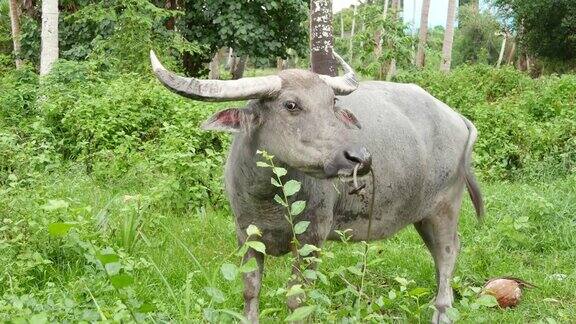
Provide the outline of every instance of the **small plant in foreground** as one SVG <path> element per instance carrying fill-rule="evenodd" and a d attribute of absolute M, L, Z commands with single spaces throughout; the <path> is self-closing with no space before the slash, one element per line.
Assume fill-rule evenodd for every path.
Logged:
<path fill-rule="evenodd" d="M 315 269 L 315 264 L 322 262 L 317 256 L 321 249 L 311 244 L 302 244 L 298 239 L 298 235 L 304 234 L 310 224 L 310 221 L 302 220 L 296 221 L 298 216 L 303 212 L 306 207 L 306 201 L 298 200 L 291 202 L 291 197 L 297 194 L 300 190 L 301 186 L 300 182 L 292 179 L 283 183 L 283 178 L 287 173 L 286 169 L 275 165 L 273 159 L 275 157 L 263 151 L 257 151 L 267 162 L 261 161 L 257 162 L 257 166 L 271 169 L 274 175 L 271 179 L 271 184 L 282 190 L 282 195 L 275 194 L 274 199 L 277 203 L 285 208 L 285 218 L 292 230 L 293 235 L 291 242 L 292 260 L 293 264 L 292 271 L 291 284 L 286 292 L 286 298 L 291 299 L 296 299 L 299 303 L 306 301 L 306 297 L 314 295 L 313 282 L 319 278 L 326 283 L 327 277 Z M 316 305 L 305 305 L 297 308 L 284 320 L 289 321 L 296 321 L 303 320 L 315 311 L 317 307 Z"/>

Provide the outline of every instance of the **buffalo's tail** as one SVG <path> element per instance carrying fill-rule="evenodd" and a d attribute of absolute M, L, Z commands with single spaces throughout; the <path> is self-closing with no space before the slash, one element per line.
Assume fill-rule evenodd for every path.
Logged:
<path fill-rule="evenodd" d="M 484 213 L 484 204 L 481 191 L 475 176 L 473 172 L 471 162 L 473 146 L 476 140 L 477 136 L 477 129 L 469 120 L 462 116 L 462 118 L 467 127 L 469 131 L 469 134 L 466 146 L 462 163 L 462 167 L 464 175 L 466 186 L 475 209 L 478 220 L 481 221 L 483 217 Z"/>

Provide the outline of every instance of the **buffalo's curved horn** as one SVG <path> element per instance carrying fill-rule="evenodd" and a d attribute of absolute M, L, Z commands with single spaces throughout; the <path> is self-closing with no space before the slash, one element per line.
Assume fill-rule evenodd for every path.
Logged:
<path fill-rule="evenodd" d="M 153 51 L 151 49 L 150 56 L 153 71 L 157 78 L 170 90 L 180 95 L 190 98 L 203 101 L 225 101 L 253 99 L 275 96 L 281 90 L 281 79 L 277 76 L 269 76 L 248 78 L 244 78 L 236 80 L 201 80 L 194 78 L 182 77 L 166 69 L 160 62 Z"/>
<path fill-rule="evenodd" d="M 343 69 L 345 73 L 343 76 L 335 77 L 324 75 L 318 75 L 321 79 L 333 88 L 335 94 L 340 95 L 346 95 L 354 91 L 358 88 L 359 83 L 353 70 L 336 52 L 333 52 L 334 57 L 338 60 Z"/>

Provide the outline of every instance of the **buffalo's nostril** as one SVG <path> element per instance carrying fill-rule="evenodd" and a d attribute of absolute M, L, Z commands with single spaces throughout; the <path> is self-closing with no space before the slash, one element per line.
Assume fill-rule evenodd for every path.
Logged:
<path fill-rule="evenodd" d="M 349 161 L 356 164 L 361 164 L 362 168 L 369 168 L 371 165 L 371 156 L 367 149 L 363 147 L 357 149 L 345 150 L 344 153 L 344 157 Z"/>
<path fill-rule="evenodd" d="M 363 163 L 363 160 L 361 156 L 355 152 L 346 150 L 345 152 L 344 150 L 344 156 L 346 159 L 355 163 Z"/>

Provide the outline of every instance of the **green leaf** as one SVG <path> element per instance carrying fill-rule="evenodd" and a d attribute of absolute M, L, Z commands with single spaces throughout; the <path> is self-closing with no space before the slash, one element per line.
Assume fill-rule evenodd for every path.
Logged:
<path fill-rule="evenodd" d="M 265 254 L 265 246 L 262 242 L 256 241 L 247 241 L 245 244 L 251 248 L 261 253 Z"/>
<path fill-rule="evenodd" d="M 213 301 L 217 303 L 221 303 L 225 301 L 225 299 L 226 299 L 224 294 L 222 291 L 215 287 L 205 287 L 204 289 L 209 296 L 211 297 Z"/>
<path fill-rule="evenodd" d="M 65 209 L 69 207 L 69 203 L 67 201 L 61 200 L 48 200 L 48 201 L 45 205 L 41 206 L 41 208 L 47 211 L 53 211 L 59 209 Z"/>
<path fill-rule="evenodd" d="M 358 267 L 354 266 L 351 266 L 347 268 L 348 271 L 353 274 L 358 276 L 362 276 L 362 272 Z"/>
<path fill-rule="evenodd" d="M 257 164 L 256 165 L 259 167 L 268 168 L 266 167 L 271 167 L 270 165 L 265 162 L 259 161 L 255 163 Z"/>
<path fill-rule="evenodd" d="M 397 296 L 395 290 L 390 290 L 388 294 L 388 298 L 391 300 L 397 299 L 396 298 Z"/>
<path fill-rule="evenodd" d="M 300 321 L 304 319 L 310 315 L 316 308 L 316 306 L 312 305 L 310 306 L 302 306 L 294 310 L 290 315 L 285 318 L 285 321 Z"/>
<path fill-rule="evenodd" d="M 485 294 L 481 296 L 476 300 L 476 303 L 482 306 L 490 308 L 498 305 L 498 303 L 497 299 L 493 296 L 488 294 Z"/>
<path fill-rule="evenodd" d="M 118 255 L 113 253 L 107 254 L 103 254 L 99 252 L 96 255 L 97 259 L 104 265 L 115 262 L 119 261 L 119 257 Z"/>
<path fill-rule="evenodd" d="M 134 280 L 135 279 L 131 276 L 127 274 L 119 274 L 111 276 L 110 275 L 110 280 L 112 285 L 117 289 L 121 289 L 129 286 L 133 284 Z"/>
<path fill-rule="evenodd" d="M 257 270 L 258 267 L 257 262 L 254 258 L 250 258 L 248 261 L 241 265 L 240 269 L 239 267 L 240 272 L 245 273 L 251 272 Z"/>
<path fill-rule="evenodd" d="M 287 170 L 285 168 L 279 167 L 274 167 L 273 169 L 273 173 L 277 175 L 279 177 L 281 177 L 287 174 Z"/>
<path fill-rule="evenodd" d="M 223 263 L 221 266 L 221 272 L 224 278 L 225 279 L 229 281 L 233 281 L 236 277 L 238 273 L 238 268 L 235 264 L 229 263 Z"/>
<path fill-rule="evenodd" d="M 64 236 L 67 234 L 74 225 L 72 224 L 59 222 L 57 223 L 53 223 L 48 226 L 48 231 L 51 236 L 59 237 Z"/>
<path fill-rule="evenodd" d="M 460 318 L 460 314 L 458 310 L 458 309 L 451 307 L 446 309 L 446 314 L 451 321 L 455 322 L 459 320 Z"/>
<path fill-rule="evenodd" d="M 286 294 L 286 297 L 288 297 L 300 294 L 304 294 L 305 292 L 303 289 L 301 284 L 295 284 L 289 288 Z"/>
<path fill-rule="evenodd" d="M 287 207 L 288 206 L 279 195 L 276 194 L 274 197 L 274 200 L 279 204 L 285 207 Z"/>
<path fill-rule="evenodd" d="M 404 286 L 408 286 L 409 283 L 407 279 L 400 277 L 395 277 L 394 280 L 398 282 L 400 285 Z"/>
<path fill-rule="evenodd" d="M 293 195 L 299 191 L 301 187 L 300 182 L 299 182 L 295 180 L 289 180 L 289 181 L 285 183 L 283 188 L 284 192 L 284 194 L 288 197 Z"/>
<path fill-rule="evenodd" d="M 156 310 L 153 304 L 148 303 L 144 303 L 138 308 L 138 312 L 143 313 L 148 313 L 152 312 Z"/>
<path fill-rule="evenodd" d="M 246 230 L 246 232 L 249 237 L 254 236 L 261 236 L 262 234 L 259 228 L 254 225 L 250 224 Z"/>
<path fill-rule="evenodd" d="M 310 223 L 310 221 L 299 221 L 294 227 L 294 233 L 298 235 L 304 233 L 308 227 Z"/>
<path fill-rule="evenodd" d="M 271 184 L 272 184 L 277 187 L 281 187 L 282 186 L 276 179 L 272 178 L 271 179 Z"/>
<path fill-rule="evenodd" d="M 317 271 L 310 269 L 305 269 L 303 273 L 304 278 L 312 280 L 316 280 L 318 276 L 317 275 Z"/>
<path fill-rule="evenodd" d="M 291 206 L 291 215 L 295 216 L 298 215 L 305 209 L 306 205 L 306 201 L 298 200 L 300 201 L 295 201 Z"/>
<path fill-rule="evenodd" d="M 307 256 L 314 251 L 319 251 L 321 250 L 317 247 L 313 245 L 307 244 L 306 243 L 303 247 L 298 250 L 300 255 L 303 256 Z"/>

